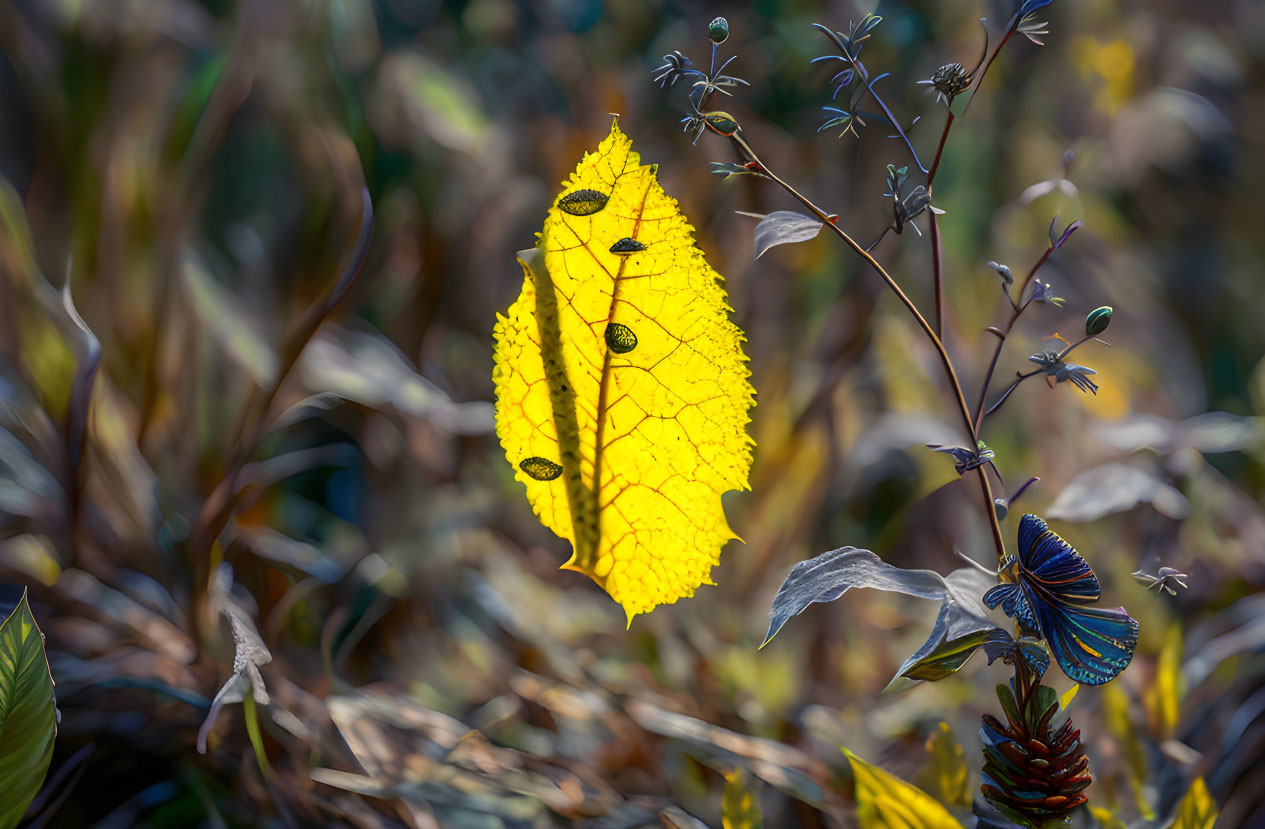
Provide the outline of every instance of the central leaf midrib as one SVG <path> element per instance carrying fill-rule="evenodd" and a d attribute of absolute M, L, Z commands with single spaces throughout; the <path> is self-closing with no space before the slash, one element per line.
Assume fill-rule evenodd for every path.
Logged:
<path fill-rule="evenodd" d="M 595 449 L 591 507 L 594 511 L 594 522 L 597 528 L 593 549 L 590 554 L 594 558 L 601 542 L 600 505 L 600 497 L 602 481 L 602 465 L 605 443 L 604 439 L 613 352 L 603 336 L 604 353 L 596 415 Z M 607 319 L 608 324 L 613 321 L 618 302 L 623 273 L 630 257 L 621 257 L 612 285 L 611 298 Z M 637 241 L 648 195 L 655 183 L 652 178 L 647 184 L 637 211 L 633 229 L 628 238 Z"/>

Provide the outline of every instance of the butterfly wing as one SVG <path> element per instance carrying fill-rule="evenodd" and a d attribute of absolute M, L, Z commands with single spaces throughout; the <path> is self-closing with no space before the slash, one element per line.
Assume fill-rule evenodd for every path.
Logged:
<path fill-rule="evenodd" d="M 1008 583 L 1003 583 L 990 588 L 983 597 L 983 603 L 991 609 L 995 609 L 1000 604 L 1005 614 L 1010 617 L 1014 618 L 1031 631 L 1039 631 L 1038 621 L 1033 612 L 1030 603 L 1018 584 Z"/>
<path fill-rule="evenodd" d="M 1117 676 L 1131 661 L 1138 637 L 1138 624 L 1121 608 L 1106 609 L 1083 607 L 1064 602 L 1038 584 L 1023 583 L 1023 598 L 1035 617 L 1041 633 L 1064 673 L 1078 683 L 1090 685 L 1102 685 Z"/>
<path fill-rule="evenodd" d="M 1088 564 L 1074 548 L 1050 529 L 1042 519 L 1034 515 L 1027 514 L 1022 517 L 1019 530 L 1019 542 L 1021 577 L 1040 585 L 1044 590 L 1065 602 L 1083 604 L 1095 601 L 1101 596 L 1099 582 Z"/>

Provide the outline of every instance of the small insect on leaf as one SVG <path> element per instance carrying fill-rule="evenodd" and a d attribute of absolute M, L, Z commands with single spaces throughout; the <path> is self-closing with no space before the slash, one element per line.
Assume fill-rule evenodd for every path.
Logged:
<path fill-rule="evenodd" d="M 589 216 L 602 210 L 607 204 L 609 196 L 599 191 L 588 189 L 579 189 L 566 194 L 557 203 L 558 209 L 565 213 L 576 216 Z"/>
<path fill-rule="evenodd" d="M 609 252 L 617 254 L 630 254 L 645 251 L 647 248 L 645 244 L 634 239 L 626 237 L 620 239 L 611 246 Z"/>
<path fill-rule="evenodd" d="M 608 137 L 581 161 L 548 215 L 537 247 L 519 255 L 524 274 L 522 293 L 496 325 L 496 425 L 501 444 L 542 523 L 573 544 L 573 556 L 563 567 L 589 575 L 633 616 L 688 595 L 707 582 L 724 544 L 733 536 L 720 503 L 724 491 L 747 488 L 752 442 L 745 432 L 753 396 L 742 348 L 743 334 L 730 320 L 725 291 L 694 242 L 692 228 L 616 124 Z"/>
<path fill-rule="evenodd" d="M 630 328 L 619 323 L 608 323 L 605 332 L 605 340 L 610 350 L 618 354 L 625 354 L 632 351 L 637 345 L 637 337 Z"/>
<path fill-rule="evenodd" d="M 550 481 L 560 477 L 563 468 L 558 464 L 541 457 L 534 456 L 525 459 L 519 463 L 520 469 L 532 478 L 539 481 Z"/>

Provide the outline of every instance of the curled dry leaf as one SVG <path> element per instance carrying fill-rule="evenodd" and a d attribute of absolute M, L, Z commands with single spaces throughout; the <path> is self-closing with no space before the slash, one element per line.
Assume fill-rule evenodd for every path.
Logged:
<path fill-rule="evenodd" d="M 232 596 L 232 566 L 226 563 L 220 565 L 212 577 L 209 589 L 209 599 L 212 607 L 227 619 L 235 646 L 233 673 L 213 699 L 209 712 L 198 733 L 197 746 L 199 753 L 205 753 L 207 737 L 224 704 L 244 701 L 249 692 L 259 705 L 268 705 L 271 701 L 258 666 L 272 662 L 272 654 L 264 643 L 250 614 L 242 604 Z"/>

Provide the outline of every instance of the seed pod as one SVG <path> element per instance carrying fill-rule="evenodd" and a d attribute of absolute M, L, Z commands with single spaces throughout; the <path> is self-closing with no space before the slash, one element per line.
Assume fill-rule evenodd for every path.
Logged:
<path fill-rule="evenodd" d="M 725 17 L 717 17 L 709 23 L 709 38 L 713 44 L 719 45 L 724 42 L 727 38 L 729 34 L 729 26 Z"/>
<path fill-rule="evenodd" d="M 953 97 L 967 89 L 971 82 L 971 77 L 961 64 L 956 62 L 940 66 L 932 76 L 932 82 L 937 91 L 949 98 Z"/>
<path fill-rule="evenodd" d="M 1088 313 L 1085 322 L 1085 328 L 1087 336 L 1096 336 L 1102 333 L 1106 330 L 1110 323 L 1113 312 L 1112 306 L 1102 306 Z"/>

